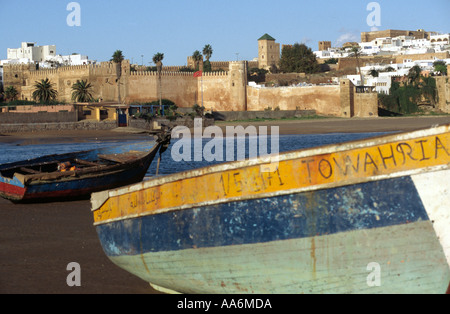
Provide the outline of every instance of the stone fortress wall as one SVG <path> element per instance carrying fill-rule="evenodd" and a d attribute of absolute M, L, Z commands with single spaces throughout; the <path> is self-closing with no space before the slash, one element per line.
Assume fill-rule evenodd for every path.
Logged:
<path fill-rule="evenodd" d="M 349 98 L 341 97 L 342 90 L 338 85 L 305 87 L 256 87 L 248 86 L 247 78 L 248 62 L 244 61 L 236 61 L 222 62 L 216 65 L 222 68 L 227 65 L 226 71 L 204 72 L 201 77 L 194 77 L 192 72 L 169 72 L 163 67 L 160 82 L 158 73 L 153 71 L 131 71 L 129 60 L 124 60 L 122 67 L 122 75 L 119 82 L 117 79 L 115 63 L 105 62 L 95 65 L 84 65 L 49 69 L 36 70 L 34 66 L 14 65 L 4 65 L 4 72 L 5 86 L 14 85 L 19 92 L 19 98 L 31 100 L 35 82 L 48 78 L 58 92 L 58 99 L 71 103 L 72 85 L 78 80 L 86 80 L 93 85 L 93 96 L 95 100 L 103 102 L 118 102 L 118 85 L 120 81 L 120 88 L 121 100 L 128 105 L 134 102 L 148 102 L 158 100 L 161 92 L 162 98 L 169 99 L 176 103 L 178 107 L 191 107 L 195 104 L 203 104 L 207 110 L 220 111 L 260 111 L 269 109 L 292 110 L 315 110 L 317 114 L 332 115 L 346 117 L 351 117 L 350 112 L 360 113 L 367 112 L 363 116 L 377 116 L 377 98 L 375 92 L 368 96 L 371 100 L 364 99 L 367 110 L 361 111 L 345 109 L 355 105 Z M 344 105 L 342 100 L 350 103 Z"/>

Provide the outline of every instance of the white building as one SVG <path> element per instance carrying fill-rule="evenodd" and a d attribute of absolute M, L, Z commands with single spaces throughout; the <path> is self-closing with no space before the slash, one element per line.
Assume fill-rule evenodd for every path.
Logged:
<path fill-rule="evenodd" d="M 433 45 L 445 45 L 450 44 L 450 34 L 441 34 L 437 35 L 431 35 L 430 38 L 430 43 Z"/>
<path fill-rule="evenodd" d="M 45 68 L 49 68 L 61 66 L 72 66 L 79 65 L 96 64 L 96 61 L 90 60 L 89 61 L 88 56 L 83 55 L 79 54 L 74 54 L 70 55 L 64 56 L 59 55 L 49 58 L 45 61 L 41 63 L 40 62 L 40 67 Z"/>
<path fill-rule="evenodd" d="M 88 56 L 78 54 L 74 54 L 66 56 L 56 55 L 56 45 L 37 46 L 33 43 L 29 42 L 22 42 L 21 48 L 14 49 L 8 48 L 7 51 L 7 60 L 0 60 L 0 65 L 7 64 L 28 64 L 32 63 L 39 64 L 39 67 L 44 68 L 53 68 L 61 66 L 73 66 L 80 65 L 95 64 L 96 62 L 88 59 Z"/>
<path fill-rule="evenodd" d="M 343 50 L 339 48 L 335 48 L 331 47 L 333 48 L 329 48 L 326 50 L 319 51 L 315 51 L 313 52 L 316 56 L 316 58 L 323 59 L 327 59 L 334 58 L 338 59 L 339 58 L 344 58 L 350 56 L 351 53 L 348 51 Z"/>
<path fill-rule="evenodd" d="M 416 39 L 412 36 L 384 37 L 375 39 L 370 42 L 365 42 L 359 43 L 362 54 L 368 55 L 389 54 L 399 55 L 432 53 L 441 51 L 450 50 L 450 34 L 441 34 L 437 35 L 431 35 L 429 39 Z"/>
<path fill-rule="evenodd" d="M 15 49 L 7 48 L 7 59 L 10 60 L 24 59 L 28 59 L 32 62 L 44 62 L 47 58 L 56 56 L 56 45 L 36 46 L 35 47 L 35 43 L 27 42 L 22 42 L 20 48 Z"/>

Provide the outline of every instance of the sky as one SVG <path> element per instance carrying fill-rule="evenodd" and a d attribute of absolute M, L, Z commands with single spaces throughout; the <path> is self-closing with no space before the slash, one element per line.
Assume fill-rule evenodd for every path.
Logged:
<path fill-rule="evenodd" d="M 56 53 L 62 55 L 79 53 L 99 62 L 109 61 L 116 50 L 121 50 L 125 58 L 136 64 L 153 65 L 152 56 L 159 52 L 164 54 L 163 65 L 180 66 L 186 65 L 188 57 L 196 50 L 202 51 L 206 44 L 212 45 L 213 53 L 210 61 L 252 60 L 258 56 L 258 39 L 267 32 L 281 45 L 286 44 L 303 43 L 317 51 L 319 41 L 331 41 L 333 46 L 339 46 L 348 41 L 360 42 L 360 33 L 374 29 L 424 30 L 450 34 L 450 0 L 378 0 L 324 0 L 320 1 L 288 0 L 146 0 L 77 0 L 0 0 L 0 59 L 7 59 L 7 48 L 19 48 L 22 42 L 34 42 L 38 45 L 56 45 Z M 79 5 L 77 9 L 70 5 L 73 1 Z"/>

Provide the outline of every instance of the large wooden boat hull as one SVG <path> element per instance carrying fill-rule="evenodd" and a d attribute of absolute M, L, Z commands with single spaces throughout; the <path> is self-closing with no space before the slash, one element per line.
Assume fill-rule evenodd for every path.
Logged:
<path fill-rule="evenodd" d="M 37 201 L 59 199 L 89 198 L 92 192 L 100 191 L 138 182 L 142 180 L 146 173 L 159 148 L 159 144 L 155 141 L 151 141 L 101 148 L 88 151 L 70 153 L 45 156 L 36 159 L 5 164 L 0 166 L 0 196 L 16 202 L 25 201 Z M 82 163 L 86 168 L 63 172 L 56 170 L 56 164 L 71 160 Z M 44 172 L 32 170 L 47 167 L 55 168 L 53 172 Z M 107 158 L 114 158 L 104 163 L 97 162 L 102 157 Z"/>
<path fill-rule="evenodd" d="M 93 194 L 91 198 L 96 229 L 105 252 L 112 262 L 158 287 L 184 293 L 445 293 L 450 283 L 450 183 L 450 138 L 448 126 L 281 154 L 277 160 L 256 159 L 225 164 L 154 179 L 118 189 Z"/>

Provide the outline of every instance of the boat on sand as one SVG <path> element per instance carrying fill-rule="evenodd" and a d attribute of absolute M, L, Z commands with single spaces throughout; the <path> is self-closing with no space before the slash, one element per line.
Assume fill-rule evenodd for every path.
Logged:
<path fill-rule="evenodd" d="M 105 253 L 113 263 L 148 282 L 161 291 L 187 293 L 446 293 L 450 280 L 450 124 L 432 128 L 283 153 L 279 155 L 226 163 L 154 178 L 131 185 L 92 194 L 91 201 L 95 227 Z"/>

